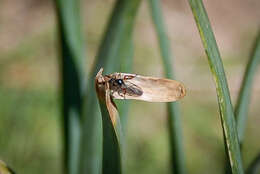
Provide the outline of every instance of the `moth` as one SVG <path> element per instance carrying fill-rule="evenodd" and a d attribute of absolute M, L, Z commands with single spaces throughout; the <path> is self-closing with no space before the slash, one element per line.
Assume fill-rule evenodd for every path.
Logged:
<path fill-rule="evenodd" d="M 98 74 L 100 74 L 100 77 L 98 81 L 99 84 L 107 84 L 110 91 L 110 95 L 115 99 L 133 99 L 154 102 L 170 102 L 178 100 L 182 98 L 186 95 L 186 91 L 184 85 L 177 81 L 169 79 L 153 77 L 139 75 L 135 74 L 123 73 L 118 73 L 118 72 L 102 76 L 103 69 L 101 69 Z"/>

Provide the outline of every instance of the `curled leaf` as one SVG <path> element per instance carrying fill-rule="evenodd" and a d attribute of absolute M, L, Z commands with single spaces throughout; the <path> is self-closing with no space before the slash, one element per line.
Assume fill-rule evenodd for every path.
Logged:
<path fill-rule="evenodd" d="M 106 83 L 104 76 L 102 76 L 103 68 L 101 68 L 97 74 L 96 76 L 95 85 L 96 91 L 100 102 L 105 103 L 107 110 L 109 114 L 110 118 L 112 121 L 113 125 L 115 125 L 117 119 L 118 113 L 117 108 L 111 97 L 110 92 L 109 85 L 110 84 Z"/>

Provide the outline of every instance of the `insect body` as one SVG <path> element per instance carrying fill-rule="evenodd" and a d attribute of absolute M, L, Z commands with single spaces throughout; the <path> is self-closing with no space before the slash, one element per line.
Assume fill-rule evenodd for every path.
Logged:
<path fill-rule="evenodd" d="M 132 75 L 131 76 L 127 75 L 122 75 L 119 73 L 113 73 L 115 74 L 107 75 L 105 76 L 109 78 L 108 82 L 112 95 L 116 92 L 117 92 L 117 94 L 125 99 L 125 96 L 141 96 L 143 93 L 142 89 L 136 85 L 128 81 L 128 80 L 133 78 L 136 76 Z"/>

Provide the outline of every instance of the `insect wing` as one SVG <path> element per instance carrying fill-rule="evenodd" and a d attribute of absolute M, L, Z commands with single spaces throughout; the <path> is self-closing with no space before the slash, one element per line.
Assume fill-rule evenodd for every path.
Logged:
<path fill-rule="evenodd" d="M 124 96 L 120 95 L 117 93 L 113 93 L 113 97 L 116 99 L 132 99 L 148 101 L 153 102 L 170 102 L 178 100 L 182 98 L 186 95 L 186 91 L 184 86 L 179 82 L 174 80 L 159 78 L 142 76 L 140 75 L 136 75 L 124 73 L 120 73 L 120 78 L 124 79 L 124 77 L 134 77 L 132 78 L 125 78 L 124 83 L 125 83 L 127 87 Z M 141 94 L 142 95 L 137 95 L 137 94 Z"/>
<path fill-rule="evenodd" d="M 142 95 L 143 93 L 142 89 L 136 85 L 126 81 L 125 84 L 126 87 L 125 92 L 126 90 L 125 95 L 134 96 L 138 97 Z"/>

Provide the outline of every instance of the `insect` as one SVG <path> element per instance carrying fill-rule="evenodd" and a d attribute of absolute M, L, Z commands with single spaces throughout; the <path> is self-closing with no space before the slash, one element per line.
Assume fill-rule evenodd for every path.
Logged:
<path fill-rule="evenodd" d="M 125 73 L 115 73 L 106 75 L 102 75 L 103 69 L 101 68 L 96 77 L 96 89 L 105 89 L 109 91 L 110 96 L 114 99 L 131 99 L 147 101 L 152 102 L 172 102 L 178 100 L 182 98 L 186 95 L 186 90 L 183 84 L 179 82 L 174 80 L 154 77 L 145 76 L 133 74 Z"/>
<path fill-rule="evenodd" d="M 113 73 L 115 74 L 107 75 L 105 76 L 109 79 L 108 81 L 110 89 L 112 96 L 116 91 L 117 93 L 117 94 L 125 99 L 126 94 L 127 95 L 129 96 L 133 96 L 137 97 L 142 95 L 143 93 L 142 89 L 138 86 L 130 82 L 129 80 L 134 78 L 137 76 L 135 75 L 124 75 L 120 73 Z"/>

